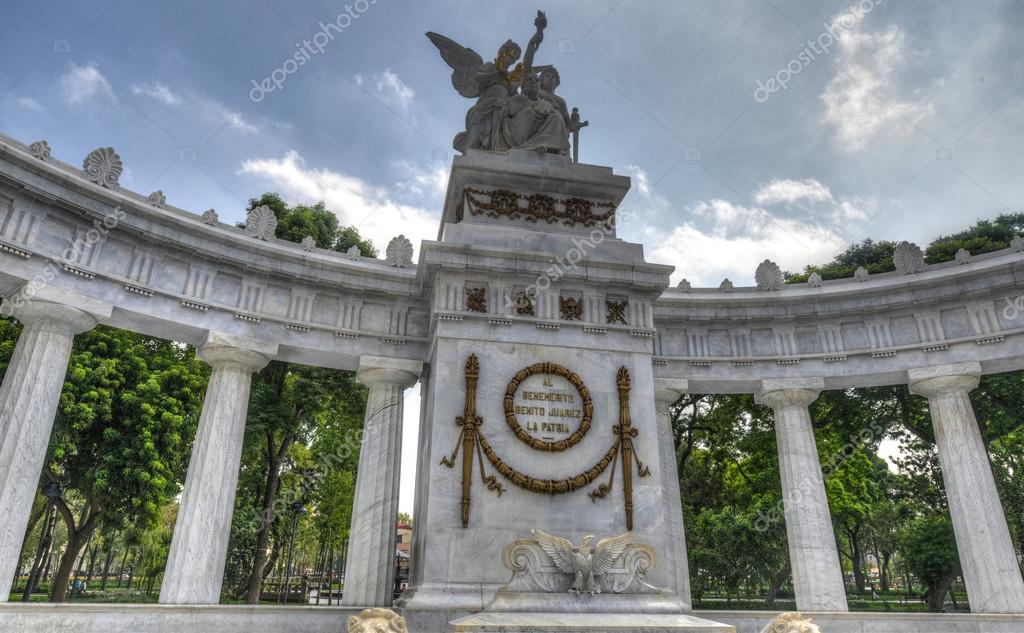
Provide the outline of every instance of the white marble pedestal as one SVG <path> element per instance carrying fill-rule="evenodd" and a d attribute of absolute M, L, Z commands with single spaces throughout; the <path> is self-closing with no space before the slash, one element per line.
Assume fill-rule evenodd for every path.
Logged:
<path fill-rule="evenodd" d="M 644 633 L 735 633 L 735 627 L 688 615 L 639 614 L 577 614 L 555 613 L 481 613 L 451 621 L 447 630 L 451 633 Z"/>

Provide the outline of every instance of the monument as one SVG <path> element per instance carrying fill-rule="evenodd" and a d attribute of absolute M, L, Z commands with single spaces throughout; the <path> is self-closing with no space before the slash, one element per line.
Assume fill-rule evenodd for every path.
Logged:
<path fill-rule="evenodd" d="M 918 247 L 904 241 L 895 249 L 895 272 L 785 284 L 780 267 L 766 259 L 753 274 L 758 286 L 669 287 L 670 266 L 647 262 L 642 246 L 618 237 L 629 180 L 609 168 L 578 163 L 581 116 L 556 91 L 562 80 L 556 68 L 533 65 L 548 19 L 538 12 L 526 53 L 509 40 L 491 61 L 441 35 L 427 35 L 451 69 L 454 88 L 472 101 L 460 131 L 437 239 L 415 245 L 403 235 L 390 240 L 383 260 L 276 240 L 272 211 L 255 209 L 244 229 L 222 223 L 213 208 L 201 213 L 174 207 L 163 193 L 122 189 L 119 178 L 127 162 L 105 145 L 71 163 L 61 162 L 59 145 L 0 137 L 0 308 L 24 325 L 0 389 L 0 602 L 9 596 L 75 335 L 101 323 L 190 344 L 212 368 L 158 605 L 0 604 L 0 630 L 211 631 L 342 633 L 349 615 L 356 630 L 477 633 L 483 631 L 761 631 L 777 613 L 691 610 L 686 544 L 669 408 L 683 393 L 750 394 L 773 411 L 797 615 L 780 616 L 774 624 L 791 631 L 1024 631 L 1024 584 L 969 394 L 983 375 L 1024 369 L 1023 237 L 1004 250 L 926 265 Z M 252 374 L 272 359 L 352 371 L 368 392 L 341 609 L 219 606 Z M 972 614 L 850 613 L 808 407 L 823 390 L 897 385 L 927 398 Z M 419 381 L 422 395 L 410 590 L 392 605 L 404 392 Z"/>
<path fill-rule="evenodd" d="M 452 84 L 463 97 L 476 98 L 453 145 L 464 154 L 455 158 L 438 241 L 423 243 L 421 268 L 433 291 L 430 370 L 424 374 L 412 579 L 399 605 L 410 613 L 438 612 L 437 623 L 461 613 L 485 612 L 451 623 L 459 631 L 515 620 L 517 630 L 549 630 L 566 619 L 545 614 L 600 614 L 618 630 L 630 630 L 639 617 L 655 618 L 664 628 L 732 629 L 689 616 L 688 574 L 671 429 L 658 427 L 654 406 L 652 306 L 667 283 L 671 268 L 645 261 L 642 245 L 621 241 L 616 232 L 618 208 L 630 181 L 606 168 L 572 162 L 568 135 L 580 128 L 555 88 L 561 81 L 556 68 L 532 64 L 548 21 L 540 11 L 521 63 L 519 45 L 510 40 L 500 47 L 493 62 L 437 33 L 427 33 L 452 71 Z"/>

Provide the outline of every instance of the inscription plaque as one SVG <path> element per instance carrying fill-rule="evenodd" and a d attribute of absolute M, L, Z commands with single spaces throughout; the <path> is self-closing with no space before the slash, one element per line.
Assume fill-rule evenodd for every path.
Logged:
<path fill-rule="evenodd" d="M 590 393 L 578 375 L 559 365 L 552 363 L 538 363 L 518 372 L 509 384 L 505 394 L 504 405 L 507 424 L 520 440 L 537 450 L 554 452 L 563 451 L 579 442 L 588 431 L 592 422 L 593 408 Z"/>

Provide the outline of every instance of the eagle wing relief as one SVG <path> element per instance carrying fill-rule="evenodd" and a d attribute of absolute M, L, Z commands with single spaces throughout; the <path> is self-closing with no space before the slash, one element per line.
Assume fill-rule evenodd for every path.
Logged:
<path fill-rule="evenodd" d="M 575 574 L 577 570 L 574 557 L 575 553 L 572 543 L 566 539 L 548 534 L 538 529 L 533 529 L 532 533 L 537 540 L 542 550 L 551 558 L 555 565 L 561 572 L 569 574 Z"/>
<path fill-rule="evenodd" d="M 607 573 L 623 553 L 628 545 L 633 541 L 634 532 L 631 530 L 624 534 L 616 537 L 605 538 L 598 542 L 592 557 L 593 572 L 596 577 Z"/>
<path fill-rule="evenodd" d="M 480 87 L 477 83 L 476 76 L 484 65 L 482 57 L 472 49 L 461 45 L 447 37 L 433 32 L 427 32 L 427 36 L 438 49 L 442 58 L 453 70 L 451 77 L 452 84 L 462 97 L 475 98 L 480 95 Z"/>

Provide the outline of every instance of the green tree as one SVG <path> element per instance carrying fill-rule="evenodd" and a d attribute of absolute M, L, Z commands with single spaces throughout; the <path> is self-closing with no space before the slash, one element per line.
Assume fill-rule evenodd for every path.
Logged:
<path fill-rule="evenodd" d="M 177 492 L 184 476 L 208 375 L 205 365 L 195 360 L 192 348 L 103 326 L 76 337 L 43 474 L 43 485 L 55 480 L 65 494 L 54 501 L 68 531 L 68 543 L 55 574 L 51 600 L 63 601 L 76 558 L 98 528 L 114 529 L 130 525 L 143 530 L 155 524 L 162 508 Z"/>
<path fill-rule="evenodd" d="M 927 602 L 929 609 L 936 612 L 942 611 L 945 598 L 951 584 L 960 572 L 960 566 L 952 524 L 947 515 L 931 512 L 914 519 L 904 530 L 901 541 L 903 557 L 909 570 L 926 586 Z"/>

